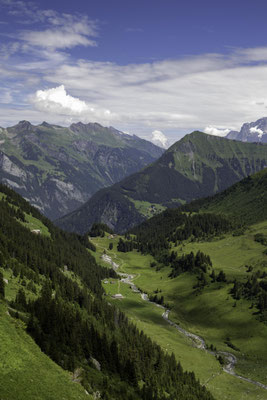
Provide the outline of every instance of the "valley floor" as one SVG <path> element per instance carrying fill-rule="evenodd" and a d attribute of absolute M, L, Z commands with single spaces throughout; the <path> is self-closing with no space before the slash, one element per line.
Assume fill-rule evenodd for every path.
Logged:
<path fill-rule="evenodd" d="M 217 283 L 209 285 L 198 295 L 192 288 L 194 277 L 189 274 L 183 274 L 174 279 L 169 278 L 170 268 L 166 267 L 157 271 L 149 266 L 153 258 L 149 255 L 142 255 L 136 251 L 125 253 L 117 252 L 116 248 L 119 237 L 111 238 L 106 236 L 102 238 L 94 238 L 93 241 L 97 248 L 96 260 L 107 267 L 111 259 L 120 273 L 131 275 L 132 281 L 136 287 L 131 288 L 130 281 L 124 277 L 120 280 L 107 280 L 103 282 L 106 293 L 128 316 L 138 327 L 169 352 L 173 352 L 182 365 L 184 369 L 194 371 L 197 377 L 213 394 L 217 400 L 230 400 L 234 399 L 261 400 L 267 399 L 267 391 L 257 385 L 245 381 L 224 371 L 228 365 L 222 366 L 210 350 L 211 344 L 219 352 L 231 353 L 237 360 L 235 367 L 235 373 L 253 381 L 267 385 L 267 350 L 266 346 L 267 334 L 267 325 L 257 320 L 256 309 L 251 306 L 251 302 L 243 299 L 236 302 L 229 293 L 229 289 L 234 285 Z M 267 234 L 267 223 L 262 223 L 252 227 L 242 236 L 226 235 L 208 242 L 200 242 L 186 243 L 173 249 L 185 253 L 200 250 L 211 257 L 215 271 L 224 270 L 228 280 L 246 277 L 247 265 L 253 265 L 255 269 L 267 270 L 267 262 L 262 245 L 254 241 L 254 234 L 260 232 Z M 162 316 L 164 310 L 152 303 L 144 300 L 136 288 L 150 295 L 156 292 L 160 296 L 164 296 L 164 302 L 170 310 L 169 319 L 186 331 L 204 338 L 205 342 L 209 349 L 201 349 L 199 342 L 177 331 L 176 326 L 171 325 Z M 236 350 L 231 349 L 225 342 L 229 337 Z M 122 300 L 111 297 L 119 293 L 123 295 Z M 104 250 L 106 255 L 112 258 L 108 261 L 103 255 Z M 113 245 L 113 250 L 108 250 L 111 241 Z"/>

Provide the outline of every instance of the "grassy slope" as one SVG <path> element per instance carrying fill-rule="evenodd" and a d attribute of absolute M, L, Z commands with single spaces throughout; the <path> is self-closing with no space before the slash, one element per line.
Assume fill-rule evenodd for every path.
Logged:
<path fill-rule="evenodd" d="M 45 355 L 26 332 L 25 327 L 22 321 L 13 318 L 8 314 L 7 307 L 4 303 L 0 301 L 0 398 L 7 400 L 27 400 L 31 399 L 38 400 L 76 400 L 91 399 L 92 397 L 85 394 L 84 388 L 79 384 L 72 382 L 70 373 L 66 372 Z M 9 301 L 14 300 L 19 289 L 23 288 L 27 298 L 35 299 L 40 291 L 41 286 L 35 283 L 36 290 L 36 294 L 26 288 L 30 280 L 24 278 L 22 281 L 19 276 L 14 277 L 11 269 L 4 269 L 0 269 L 8 283 L 5 284 L 5 298 Z M 30 214 L 24 213 L 27 222 L 22 224 L 26 226 L 30 229 L 40 229 L 42 234 L 50 236 L 49 230 L 41 221 Z M 0 192 L 0 198 L 7 196 Z M 43 281 L 41 275 L 39 280 Z M 71 274 L 69 271 L 65 274 Z"/>
<path fill-rule="evenodd" d="M 267 326 L 257 321 L 253 313 L 256 309 L 250 309 L 251 303 L 244 300 L 237 301 L 237 306 L 233 307 L 235 302 L 228 293 L 231 284 L 220 287 L 219 283 L 209 285 L 200 296 L 194 295 L 192 287 L 196 280 L 193 276 L 184 274 L 174 279 L 168 278 L 169 268 L 165 268 L 157 272 L 149 266 L 152 257 L 139 254 L 135 252 L 127 253 L 117 253 L 116 248 L 117 239 L 110 239 L 106 237 L 93 239 L 98 251 L 97 256 L 99 260 L 104 248 L 107 249 L 110 241 L 114 241 L 114 250 L 105 252 L 121 265 L 119 270 L 136 274 L 135 281 L 136 285 L 151 294 L 156 289 L 162 290 L 161 294 L 172 308 L 170 318 L 192 332 L 204 337 L 207 343 L 215 345 L 220 350 L 235 352 L 224 343 L 226 337 L 230 335 L 231 340 L 241 351 L 236 353 L 238 360 L 236 370 L 239 374 L 267 383 L 267 371 L 266 367 L 267 353 L 266 345 L 267 333 Z M 162 310 L 154 305 L 142 301 L 139 294 L 132 293 L 126 284 L 104 284 L 106 292 L 112 294 L 119 292 L 126 297 L 122 300 L 111 300 L 116 302 L 136 324 L 168 351 L 173 351 L 185 369 L 194 371 L 199 379 L 210 389 L 217 399 L 266 399 L 266 391 L 248 383 L 239 380 L 223 372 L 215 358 L 201 350 L 192 347 L 192 343 L 163 321 L 161 316 Z M 211 255 L 215 271 L 224 270 L 228 278 L 243 277 L 247 275 L 244 265 L 252 263 L 258 265 L 257 269 L 266 269 L 267 258 L 262 254 L 264 247 L 254 241 L 253 236 L 256 232 L 267 232 L 267 222 L 253 226 L 244 236 L 234 237 L 228 234 L 222 239 L 215 241 L 203 243 L 187 243 L 183 249 L 186 253 L 190 251 L 199 249 Z"/>
<path fill-rule="evenodd" d="M 25 222 L 23 222 L 19 220 L 20 223 L 31 230 L 40 230 L 40 234 L 44 235 L 45 236 L 51 236 L 48 228 L 47 227 L 40 219 L 36 218 L 30 214 L 28 214 L 24 212 L 25 220 Z M 0 200 L 4 199 L 2 198 L 6 199 L 7 196 L 3 193 L 0 192 Z M 13 206 L 16 210 L 18 207 L 13 205 Z"/>
<path fill-rule="evenodd" d="M 0 393 L 1 399 L 10 400 L 27 400 L 31 399 L 38 400 L 78 400 L 89 399 L 92 397 L 85 394 L 84 388 L 78 384 L 71 381 L 71 376 L 68 372 L 64 371 L 44 354 L 30 337 L 26 333 L 22 322 L 7 315 L 7 311 L 4 304 L 0 302 Z"/>

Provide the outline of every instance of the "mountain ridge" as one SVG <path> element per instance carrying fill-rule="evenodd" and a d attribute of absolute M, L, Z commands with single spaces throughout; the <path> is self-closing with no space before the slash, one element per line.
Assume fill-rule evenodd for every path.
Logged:
<path fill-rule="evenodd" d="M 159 157 L 164 150 L 147 141 L 136 136 L 131 136 L 118 131 L 114 128 L 106 128 L 96 123 L 83 124 L 81 123 L 73 124 L 68 128 L 49 124 L 45 122 L 39 125 L 33 125 L 27 121 L 20 121 L 17 125 L 7 128 L 0 128 L 0 180 L 14 189 L 50 218 L 54 219 L 75 209 L 89 199 L 95 192 L 103 187 L 113 184 L 128 175 L 139 170 Z"/>
<path fill-rule="evenodd" d="M 189 202 L 195 199 L 209 196 L 225 189 L 243 178 L 264 168 L 267 164 L 267 146 L 263 144 L 244 143 L 210 135 L 201 132 L 195 131 L 174 144 L 156 161 L 139 172 L 129 176 L 118 183 L 97 193 L 86 203 L 70 215 L 67 215 L 56 222 L 60 226 L 65 229 L 83 233 L 87 232 L 94 221 L 103 222 L 119 232 L 127 231 L 133 226 L 141 222 L 158 211 L 162 211 L 162 207 L 172 208 Z"/>

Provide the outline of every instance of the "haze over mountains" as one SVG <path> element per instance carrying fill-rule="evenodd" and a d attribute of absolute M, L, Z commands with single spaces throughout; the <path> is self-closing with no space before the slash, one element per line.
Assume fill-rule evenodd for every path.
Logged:
<path fill-rule="evenodd" d="M 265 168 L 267 164 L 267 146 L 254 143 L 244 143 L 210 135 L 200 132 L 193 132 L 174 144 L 156 161 L 142 170 L 124 179 L 120 182 L 95 194 L 88 202 L 77 210 L 57 221 L 58 225 L 65 229 L 81 233 L 87 232 L 95 221 L 102 221 L 118 232 L 123 232 L 168 207 L 176 207 L 198 198 L 209 196 L 221 191 L 247 176 Z"/>
<path fill-rule="evenodd" d="M 10 186 L 51 219 L 57 218 L 75 209 L 85 202 L 99 189 L 110 185 L 139 170 L 159 157 L 163 153 L 163 149 L 135 135 L 130 136 L 111 127 L 106 128 L 96 123 L 85 124 L 81 123 L 72 124 L 69 128 L 49 124 L 45 122 L 36 126 L 26 121 L 21 121 L 17 125 L 7 128 L 0 128 L 0 180 Z"/>

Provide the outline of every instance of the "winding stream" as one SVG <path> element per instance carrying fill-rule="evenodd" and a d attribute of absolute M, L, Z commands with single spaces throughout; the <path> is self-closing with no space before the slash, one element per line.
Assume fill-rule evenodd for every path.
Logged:
<path fill-rule="evenodd" d="M 223 367 L 223 371 L 241 380 L 245 381 L 262 388 L 267 390 L 267 385 L 261 383 L 245 377 L 239 375 L 235 372 L 234 368 L 237 362 L 237 357 L 230 352 L 220 351 L 214 352 L 208 349 L 204 339 L 197 335 L 187 331 L 169 319 L 170 310 L 165 307 L 154 302 L 150 301 L 146 293 L 140 291 L 134 283 L 133 280 L 138 276 L 118 272 L 119 264 L 114 263 L 110 256 L 106 256 L 104 261 L 112 265 L 113 268 L 121 278 L 120 282 L 130 285 L 132 290 L 136 293 L 140 293 L 142 299 L 151 303 L 158 307 L 163 309 L 163 313 L 162 316 L 165 321 L 176 329 L 181 333 L 192 340 L 195 346 L 200 349 L 206 351 L 214 356 L 220 355 L 225 359 L 225 364 Z"/>
<path fill-rule="evenodd" d="M 169 319 L 170 310 L 165 307 L 154 302 L 150 301 L 146 293 L 141 292 L 133 282 L 133 280 L 135 277 L 134 275 L 130 275 L 123 273 L 118 273 L 121 277 L 121 282 L 125 283 L 130 285 L 132 290 L 141 294 L 141 298 L 145 301 L 147 301 L 163 309 L 164 310 L 162 316 L 164 320 L 176 329 L 181 333 L 192 340 L 195 346 L 200 349 L 206 351 L 211 354 L 215 356 L 220 355 L 224 358 L 225 364 L 223 367 L 223 371 L 237 378 L 255 385 L 267 390 L 267 386 L 261 383 L 245 377 L 239 375 L 235 372 L 234 368 L 237 362 L 236 356 L 229 352 L 221 351 L 214 352 L 208 349 L 204 339 L 197 335 L 187 331 Z"/>

